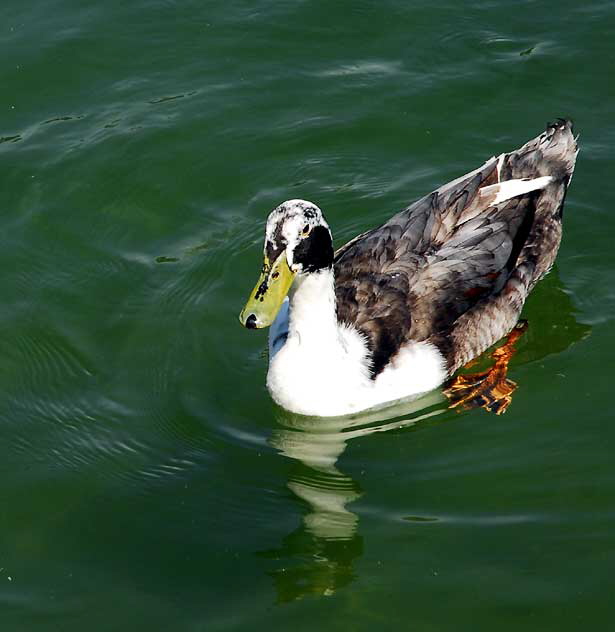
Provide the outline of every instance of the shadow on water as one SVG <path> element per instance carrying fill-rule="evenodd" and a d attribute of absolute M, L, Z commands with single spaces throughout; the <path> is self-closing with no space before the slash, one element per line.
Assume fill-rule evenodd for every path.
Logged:
<path fill-rule="evenodd" d="M 275 561 L 276 568 L 268 573 L 273 579 L 279 603 L 288 602 L 308 596 L 328 596 L 352 582 L 357 576 L 352 564 L 363 554 L 363 538 L 359 531 L 359 518 L 348 506 L 363 496 L 363 491 L 357 482 L 337 468 L 337 462 L 350 440 L 376 433 L 408 428 L 423 420 L 436 418 L 449 411 L 445 396 L 438 390 L 417 399 L 379 410 L 345 417 L 327 418 L 311 418 L 280 411 L 276 419 L 278 426 L 272 433 L 269 442 L 280 454 L 296 461 L 286 486 L 306 509 L 301 525 L 282 540 L 280 547 L 257 553 L 262 557 Z M 553 271 L 538 288 L 539 301 L 529 301 L 524 315 L 530 322 L 529 334 L 519 350 L 512 367 L 530 363 L 562 351 L 588 335 L 591 328 L 575 320 L 573 303 L 563 289 L 557 273 Z M 542 313 L 545 304 L 549 313 Z M 532 386 L 520 384 L 523 389 Z"/>
<path fill-rule="evenodd" d="M 529 322 L 529 327 L 520 344 L 512 366 L 534 362 L 561 352 L 590 335 L 591 326 L 577 321 L 576 315 L 578 311 L 575 307 L 570 296 L 560 278 L 556 266 L 550 273 L 539 283 L 528 299 L 523 312 L 523 317 Z"/>

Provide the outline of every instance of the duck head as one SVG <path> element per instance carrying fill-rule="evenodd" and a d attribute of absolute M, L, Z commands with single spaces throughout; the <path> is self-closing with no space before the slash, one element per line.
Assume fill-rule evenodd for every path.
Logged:
<path fill-rule="evenodd" d="M 313 203 L 299 199 L 287 201 L 275 208 L 270 214 L 267 221 L 264 248 L 264 260 L 260 276 L 239 318 L 242 325 L 250 329 L 267 327 L 273 322 L 296 276 L 315 273 L 325 269 L 330 269 L 333 264 L 334 254 L 330 229 L 320 209 Z"/>

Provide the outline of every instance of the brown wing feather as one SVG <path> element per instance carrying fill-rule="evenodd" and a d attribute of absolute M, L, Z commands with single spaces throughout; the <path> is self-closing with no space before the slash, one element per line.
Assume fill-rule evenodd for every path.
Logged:
<path fill-rule="evenodd" d="M 561 234 L 560 210 L 573 167 L 576 148 L 569 123 L 563 122 L 548 128 L 546 132 L 501 160 L 492 159 L 480 168 L 419 200 L 378 228 L 361 235 L 338 251 L 335 262 L 336 290 L 339 321 L 353 325 L 365 335 L 372 355 L 372 375 L 376 376 L 405 342 L 431 340 L 444 351 L 452 371 L 466 355 L 476 355 L 492 344 L 514 325 L 529 289 L 552 264 Z M 494 207 L 478 193 L 481 188 L 498 182 L 498 168 L 510 178 L 553 176 L 554 180 L 546 189 L 514 198 Z M 468 314 L 476 320 L 481 310 L 490 312 L 491 326 L 468 332 L 478 326 Z M 496 304 L 505 317 L 500 318 L 490 307 Z M 523 289 L 514 301 L 512 288 L 518 286 Z M 474 344 L 463 343 L 463 336 L 476 340 Z M 507 292 L 511 301 L 501 298 Z"/>

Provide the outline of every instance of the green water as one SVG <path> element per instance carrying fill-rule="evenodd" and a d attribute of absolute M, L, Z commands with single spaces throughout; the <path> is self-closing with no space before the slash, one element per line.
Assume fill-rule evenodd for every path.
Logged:
<path fill-rule="evenodd" d="M 615 555 L 615 429 L 613 411 L 615 280 L 615 151 L 615 5 L 611 2 L 335 2 L 80 2 L 70 0 L 28 3 L 4 0 L 0 9 L 0 254 L 2 258 L 0 364 L 0 628 L 3 632 L 58 631 L 379 630 L 576 630 L 612 626 Z M 447 412 L 436 394 L 409 410 L 390 411 L 389 418 L 321 422 L 298 419 L 276 408 L 264 389 L 266 334 L 241 329 L 236 317 L 259 272 L 264 218 L 284 198 L 307 197 L 323 208 L 339 243 L 380 222 L 415 198 L 539 133 L 549 118 L 574 117 L 582 148 L 566 206 L 564 239 L 556 267 L 535 290 L 524 313 L 531 325 L 510 371 L 520 388 L 505 416 Z"/>

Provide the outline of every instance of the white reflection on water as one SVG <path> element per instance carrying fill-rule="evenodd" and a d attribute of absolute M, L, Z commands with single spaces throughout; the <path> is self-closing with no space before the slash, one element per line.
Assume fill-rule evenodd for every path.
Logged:
<path fill-rule="evenodd" d="M 349 440 L 374 433 L 405 428 L 446 411 L 445 398 L 439 390 L 421 398 L 378 410 L 346 417 L 328 418 L 301 417 L 282 412 L 278 420 L 281 426 L 273 432 L 269 442 L 282 454 L 295 461 L 296 465 L 287 483 L 288 489 L 309 508 L 297 529 L 285 537 L 280 547 L 260 554 L 276 561 L 276 568 L 269 572 L 274 581 L 280 603 L 301 598 L 308 594 L 327 596 L 351 582 L 356 576 L 352 563 L 363 554 L 363 541 L 358 529 L 359 517 L 347 507 L 362 496 L 362 491 L 357 482 L 337 468 L 337 462 Z"/>
<path fill-rule="evenodd" d="M 361 496 L 356 484 L 351 478 L 337 469 L 336 462 L 345 449 L 349 440 L 379 432 L 399 429 L 413 425 L 422 420 L 438 415 L 447 410 L 447 405 L 432 409 L 447 400 L 439 390 L 418 399 L 377 410 L 348 416 L 331 418 L 318 418 L 288 415 L 277 420 L 287 427 L 277 429 L 272 435 L 269 443 L 284 455 L 300 462 L 308 468 L 301 476 L 290 480 L 287 485 L 295 495 L 306 502 L 312 511 L 304 517 L 305 528 L 316 537 L 327 539 L 347 539 L 353 537 L 359 518 L 345 507 Z"/>

